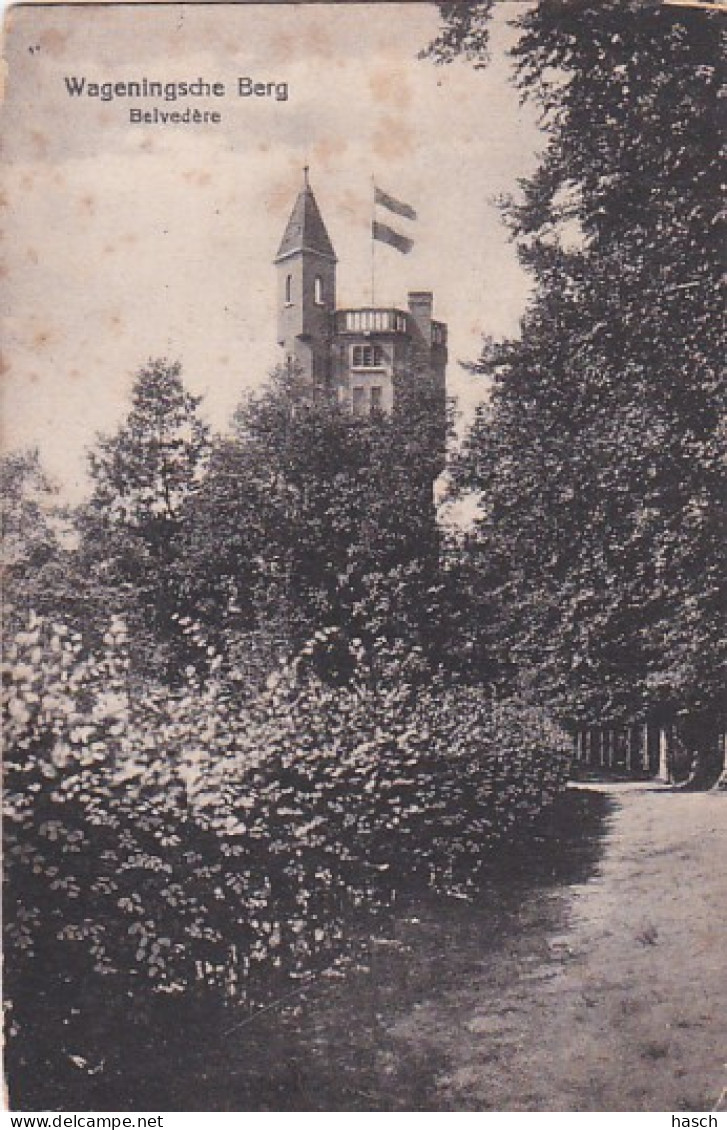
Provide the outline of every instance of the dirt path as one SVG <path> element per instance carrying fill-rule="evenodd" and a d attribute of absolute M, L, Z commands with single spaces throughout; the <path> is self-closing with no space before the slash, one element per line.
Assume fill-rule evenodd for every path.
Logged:
<path fill-rule="evenodd" d="M 497 955 L 485 978 L 474 980 L 458 1000 L 429 1001 L 417 1017 L 399 1020 L 394 1031 L 403 1040 L 415 1039 L 418 1026 L 435 1045 L 445 1043 L 448 1066 L 436 1079 L 435 1110 L 712 1110 L 727 1082 L 727 890 L 724 871 L 727 858 L 727 796 L 679 793 L 645 784 L 609 784 L 584 787 L 607 801 L 600 859 L 588 879 L 555 886 L 546 896 L 546 916 L 522 912 L 523 931 L 513 948 Z"/>
<path fill-rule="evenodd" d="M 727 795 L 681 793 L 649 783 L 581 784 L 568 790 L 532 841 L 498 859 L 474 901 L 425 896 L 398 907 L 363 946 L 360 964 L 338 982 L 318 982 L 296 1007 L 248 1026 L 243 1045 L 230 1040 L 228 1063 L 220 1062 L 200 1094 L 201 1109 L 388 1111 L 705 1111 L 725 1108 L 723 1089 L 727 1083 L 727 943 L 725 936 L 727 833 Z"/>
<path fill-rule="evenodd" d="M 187 1046 L 183 1071 L 172 1062 L 145 1070 L 130 1085 L 148 1109 L 259 1111 L 704 1111 L 727 1108 L 727 957 L 726 920 L 727 794 L 688 794 L 646 782 L 575 785 L 553 806 L 532 837 L 518 847 L 500 852 L 472 898 L 419 893 L 362 926 L 359 959 L 335 977 L 324 977 L 226 1035 L 220 1024 Z"/>

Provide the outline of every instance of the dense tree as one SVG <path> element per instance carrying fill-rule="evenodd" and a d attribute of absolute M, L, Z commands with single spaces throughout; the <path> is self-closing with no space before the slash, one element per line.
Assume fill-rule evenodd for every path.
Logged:
<path fill-rule="evenodd" d="M 724 390 L 720 283 L 718 106 L 719 15 L 644 3 L 535 3 L 515 20 L 521 34 L 515 52 L 521 90 L 539 100 L 550 139 L 539 169 L 505 210 L 523 261 L 535 276 L 535 297 L 517 340 L 487 348 L 478 367 L 495 380 L 492 400 L 480 413 L 458 469 L 460 484 L 481 491 L 486 506 L 477 537 L 485 573 L 499 606 L 498 643 L 503 671 L 528 671 L 568 718 L 592 721 L 686 713 L 698 717 L 708 745 L 717 722 L 724 653 L 720 646 L 720 498 L 724 496 Z M 447 58 L 463 50 L 480 63 L 489 4 L 477 4 L 453 17 L 445 5 L 446 28 L 433 53 Z"/>
<path fill-rule="evenodd" d="M 96 607 L 100 618 L 112 611 L 123 614 L 132 628 L 139 662 L 163 675 L 172 676 L 183 661 L 185 645 L 178 621 L 190 612 L 190 589 L 185 550 L 185 522 L 190 499 L 200 486 L 209 451 L 208 430 L 198 416 L 200 400 L 184 390 L 180 364 L 154 359 L 140 370 L 133 386 L 131 411 L 114 436 L 100 437 L 89 459 L 93 486 L 90 501 L 79 510 L 80 558 L 88 579 L 89 615 Z"/>
<path fill-rule="evenodd" d="M 237 412 L 232 436 L 216 444 L 204 484 L 190 504 L 190 574 L 195 578 L 198 613 L 205 616 L 208 628 L 245 641 L 265 656 L 296 653 L 318 630 L 337 628 L 339 637 L 406 639 L 425 644 L 434 638 L 428 599 L 436 590 L 439 540 L 431 486 L 441 467 L 443 406 L 422 376 L 401 377 L 395 414 L 358 419 L 329 399 L 304 396 L 295 373 L 280 370 L 263 393 L 249 398 Z"/>
<path fill-rule="evenodd" d="M 80 612 L 77 579 L 74 575 L 74 559 L 68 509 L 61 505 L 56 488 L 43 469 L 37 449 L 6 454 L 0 461 L 0 492 L 2 507 L 3 574 L 3 618 L 5 629 L 10 633 L 26 623 L 31 612 L 63 616 L 76 621 Z"/>

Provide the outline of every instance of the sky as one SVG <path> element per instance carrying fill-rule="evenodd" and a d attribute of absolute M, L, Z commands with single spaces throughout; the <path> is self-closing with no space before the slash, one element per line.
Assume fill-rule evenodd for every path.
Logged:
<path fill-rule="evenodd" d="M 449 323 L 449 387 L 466 419 L 487 388 L 458 363 L 476 360 L 482 337 L 516 334 L 529 286 L 502 225 L 495 199 L 533 170 L 541 140 L 533 108 L 519 105 L 504 51 L 511 35 L 501 18 L 495 29 L 490 67 L 480 71 L 463 62 L 442 68 L 416 57 L 437 31 L 437 10 L 430 3 L 325 5 L 201 5 L 14 8 L 5 17 L 6 88 L 2 124 L 5 227 L 0 305 L 4 347 L 2 392 L 3 445 L 6 450 L 38 445 L 44 465 L 71 501 L 87 491 L 86 455 L 98 432 L 112 432 L 127 411 L 134 374 L 151 356 L 180 360 L 188 389 L 203 396 L 203 414 L 214 429 L 223 430 L 246 391 L 260 386 L 280 358 L 276 343 L 275 270 L 272 263 L 306 166 L 338 258 L 338 305 L 353 306 L 370 300 L 371 180 L 417 209 L 418 220 L 406 230 L 416 241 L 410 255 L 377 245 L 376 304 L 405 306 L 407 290 L 433 289 L 436 318 Z M 226 97 L 171 101 L 69 97 L 66 76 L 97 82 L 206 80 L 225 83 Z M 184 110 L 188 105 L 221 113 L 219 125 L 131 124 L 129 108 Z M 237 97 L 240 78 L 288 84 L 289 99 Z"/>

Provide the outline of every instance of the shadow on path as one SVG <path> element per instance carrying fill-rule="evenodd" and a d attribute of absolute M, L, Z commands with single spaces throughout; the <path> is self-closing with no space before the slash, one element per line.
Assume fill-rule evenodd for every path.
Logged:
<path fill-rule="evenodd" d="M 409 891 L 385 912 L 359 921 L 357 959 L 225 1038 L 213 1032 L 204 1044 L 186 1050 L 176 1067 L 170 1057 L 154 1076 L 148 1070 L 141 1088 L 147 1108 L 248 1111 L 528 1111 L 709 1110 L 719 1098 L 727 1034 L 723 945 L 716 912 L 724 888 L 716 862 L 727 848 L 721 796 L 689 794 L 652 783 L 601 781 L 572 785 L 521 840 L 500 847 L 468 892 Z"/>
<path fill-rule="evenodd" d="M 465 891 L 406 890 L 387 910 L 363 914 L 348 926 L 356 939 L 355 956 L 266 1011 L 247 1019 L 234 1009 L 177 1008 L 172 1022 L 164 1026 L 162 1012 L 150 1019 L 159 1038 L 134 1046 L 147 1021 L 134 1017 L 128 1030 L 108 1030 L 113 1021 L 99 1006 L 92 1019 L 104 1046 L 115 1044 L 119 1052 L 117 1064 L 93 1076 L 70 1065 L 59 1078 L 23 1080 L 23 1109 L 52 1109 L 202 1111 L 388 1111 L 439 1110 L 435 1078 L 446 1073 L 474 1001 L 486 998 L 547 958 L 547 937 L 562 930 L 570 887 L 586 883 L 598 866 L 612 799 L 595 788 L 572 786 L 541 816 L 526 835 L 500 847 Z"/>
<path fill-rule="evenodd" d="M 467 899 L 452 893 L 411 892 L 361 930 L 358 958 L 338 981 L 323 977 L 294 1001 L 257 1018 L 219 1047 L 208 1047 L 196 1071 L 193 1091 L 185 1080 L 167 1077 L 159 1089 L 173 1109 L 272 1111 L 437 1111 L 435 1077 L 448 1069 L 447 1040 L 442 1038 L 442 1022 L 457 1040 L 461 1009 L 471 1006 L 472 984 L 484 980 L 489 986 L 518 975 L 517 971 L 547 956 L 545 935 L 562 929 L 568 888 L 585 883 L 598 865 L 612 801 L 606 794 L 586 788 L 571 787 L 537 822 L 526 837 L 506 845 L 491 859 Z"/>

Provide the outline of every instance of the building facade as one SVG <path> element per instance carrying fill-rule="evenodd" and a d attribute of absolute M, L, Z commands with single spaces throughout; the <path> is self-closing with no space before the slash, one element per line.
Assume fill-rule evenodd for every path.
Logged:
<path fill-rule="evenodd" d="M 275 260 L 278 277 L 278 341 L 283 350 L 285 363 L 299 371 L 303 381 L 313 391 L 326 392 L 357 415 L 392 411 L 397 395 L 397 378 L 409 373 L 412 379 L 431 380 L 441 393 L 442 411 L 444 415 L 447 350 L 447 326 L 433 318 L 433 292 L 419 290 L 408 294 L 407 308 L 366 306 L 338 310 L 336 303 L 336 256 L 306 173 L 305 182 L 293 208 Z"/>

